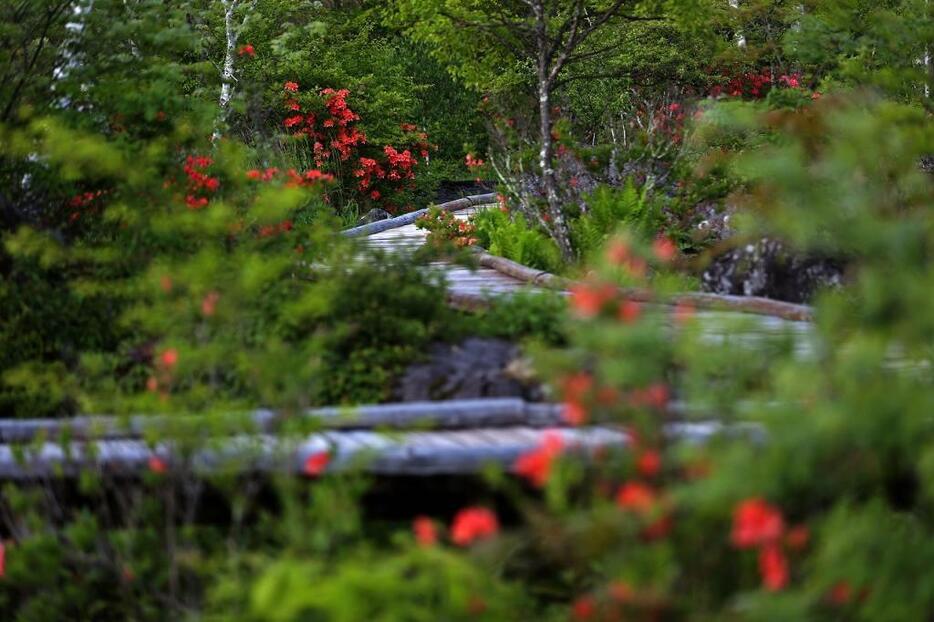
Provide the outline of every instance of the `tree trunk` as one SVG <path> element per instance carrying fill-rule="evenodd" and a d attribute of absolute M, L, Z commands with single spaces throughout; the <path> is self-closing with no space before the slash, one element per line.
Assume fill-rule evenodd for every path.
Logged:
<path fill-rule="evenodd" d="M 743 48 L 747 47 L 747 41 L 744 33 L 742 29 L 738 29 L 735 37 L 736 43 L 738 47 Z M 729 0 L 729 5 L 735 10 L 739 10 L 739 0 Z"/>
<path fill-rule="evenodd" d="M 572 261 L 575 256 L 571 245 L 569 231 L 557 190 L 553 160 L 553 145 L 550 96 L 551 84 L 545 76 L 543 67 L 539 80 L 540 133 L 541 141 L 539 156 L 539 162 L 542 178 L 541 183 L 543 192 L 546 198 L 553 236 L 565 261 Z"/>
<path fill-rule="evenodd" d="M 222 85 L 219 100 L 219 112 L 212 138 L 212 142 L 216 142 L 221 136 L 221 128 L 225 122 L 232 97 L 232 88 L 235 78 L 234 74 L 235 50 L 237 42 L 238 34 L 234 26 L 234 13 L 239 0 L 220 0 L 225 10 L 225 23 L 226 43 L 225 58 L 221 76 L 222 80 Z"/>

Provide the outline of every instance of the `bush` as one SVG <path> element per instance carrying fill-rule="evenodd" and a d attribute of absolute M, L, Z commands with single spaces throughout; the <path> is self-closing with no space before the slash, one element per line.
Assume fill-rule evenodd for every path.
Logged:
<path fill-rule="evenodd" d="M 487 209 L 472 215 L 471 220 L 476 229 L 475 235 L 481 245 L 492 253 L 531 267 L 550 272 L 560 272 L 562 267 L 560 252 L 554 242 L 544 234 L 529 226 L 524 217 L 517 213 L 509 213 L 495 209 Z"/>

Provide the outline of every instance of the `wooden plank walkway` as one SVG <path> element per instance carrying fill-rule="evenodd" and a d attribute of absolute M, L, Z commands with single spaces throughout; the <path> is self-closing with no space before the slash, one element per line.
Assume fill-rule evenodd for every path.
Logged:
<path fill-rule="evenodd" d="M 491 462 L 509 469 L 518 456 L 539 446 L 547 433 L 559 433 L 572 451 L 588 453 L 601 447 L 626 445 L 628 439 L 622 430 L 600 425 L 571 429 L 562 421 L 560 404 L 528 404 L 519 399 L 505 398 L 362 406 L 352 409 L 338 408 L 312 409 L 303 415 L 316 420 L 321 430 L 298 438 L 278 435 L 283 418 L 270 410 L 258 410 L 241 417 L 227 436 L 203 438 L 203 418 L 142 416 L 119 419 L 112 417 L 79 417 L 66 420 L 0 420 L 0 479 L 36 481 L 52 477 L 73 476 L 83 469 L 130 476 L 152 468 L 154 458 L 167 467 L 203 472 L 230 471 L 276 471 L 302 474 L 307 458 L 326 451 L 331 457 L 327 471 L 339 471 L 358 467 L 380 476 L 473 474 Z M 764 333 L 793 333 L 802 357 L 813 351 L 811 324 L 762 315 L 747 315 L 735 312 L 698 310 L 706 339 L 758 339 Z M 502 296 L 521 291 L 544 291 L 514 270 L 483 267 L 474 270 L 441 261 L 429 265 L 443 274 L 452 296 L 473 300 L 485 296 Z M 412 252 L 424 244 L 428 233 L 413 224 L 422 211 L 344 231 L 344 235 L 364 238 L 364 245 L 388 252 Z M 682 440 L 701 442 L 724 430 L 716 422 L 671 424 L 667 433 Z M 460 220 L 492 203 L 494 195 L 479 195 L 444 204 Z M 197 449 L 191 450 L 167 440 L 151 445 L 141 439 L 156 431 L 155 437 L 197 440 Z M 741 316 L 753 321 L 748 336 L 737 332 L 731 321 Z M 178 435 L 187 425 L 191 436 Z"/>
<path fill-rule="evenodd" d="M 523 291 L 539 289 L 517 278 L 506 275 L 494 269 L 481 267 L 474 270 L 446 262 L 440 261 L 431 263 L 429 267 L 442 273 L 447 284 L 448 290 L 453 297 L 464 296 L 471 297 L 488 295 L 496 296 Z M 366 236 L 363 243 L 368 247 L 392 253 L 405 252 L 413 252 L 425 244 L 428 232 L 413 223 L 389 229 Z M 467 220 L 471 214 L 490 206 L 492 204 L 479 204 L 452 211 L 457 220 Z"/>

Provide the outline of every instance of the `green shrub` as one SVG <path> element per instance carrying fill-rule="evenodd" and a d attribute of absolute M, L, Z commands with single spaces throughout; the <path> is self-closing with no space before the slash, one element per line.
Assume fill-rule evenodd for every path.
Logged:
<path fill-rule="evenodd" d="M 560 272 L 562 267 L 560 252 L 555 244 L 549 237 L 529 226 L 523 216 L 517 213 L 506 213 L 497 209 L 487 209 L 473 215 L 471 219 L 476 229 L 475 235 L 480 245 L 486 248 L 490 253 L 504 257 L 527 266 L 550 272 Z"/>

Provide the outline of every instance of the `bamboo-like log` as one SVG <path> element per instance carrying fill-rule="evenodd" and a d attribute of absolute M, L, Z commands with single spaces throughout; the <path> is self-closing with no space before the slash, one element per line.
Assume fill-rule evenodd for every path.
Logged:
<path fill-rule="evenodd" d="M 560 434 L 569 452 L 587 455 L 601 448 L 626 445 L 629 439 L 624 431 L 604 427 L 546 430 L 523 427 L 505 428 L 428 432 L 393 435 L 370 432 L 347 432 L 317 433 L 298 438 L 282 438 L 266 435 L 245 436 L 217 440 L 192 450 L 167 442 L 150 445 L 140 440 L 110 440 L 64 443 L 45 442 L 37 446 L 0 445 L 0 479 L 25 481 L 76 476 L 87 470 L 122 476 L 135 476 L 147 472 L 203 475 L 237 472 L 281 472 L 290 474 L 321 475 L 319 470 L 309 473 L 305 466 L 309 458 L 325 452 L 330 456 L 323 471 L 332 472 L 360 469 L 375 475 L 394 476 L 464 475 L 476 473 L 491 463 L 510 469 L 519 456 L 540 446 L 547 433 Z"/>
<path fill-rule="evenodd" d="M 813 320 L 813 307 L 765 298 L 711 294 L 707 293 L 685 293 L 666 298 L 660 297 L 647 290 L 632 288 L 620 288 L 620 295 L 631 301 L 673 306 L 680 305 L 688 305 L 698 309 L 728 311 L 777 317 L 785 320 L 809 322 Z M 566 290 L 583 285 L 583 283 L 531 268 L 505 258 L 492 255 L 482 249 L 477 250 L 480 265 L 493 269 L 525 282 L 551 289 Z"/>
<path fill-rule="evenodd" d="M 454 429 L 516 426 L 546 427 L 561 425 L 560 406 L 555 404 L 531 404 L 519 398 L 479 398 L 429 402 L 415 402 L 309 409 L 301 416 L 326 430 L 422 429 Z M 269 434 L 276 433 L 289 418 L 272 410 L 259 409 L 251 412 L 218 416 L 209 420 L 195 415 L 139 415 L 128 417 L 97 415 L 55 419 L 0 419 L 0 443 L 23 443 L 39 440 L 54 440 L 63 436 L 80 440 L 140 438 L 148 434 L 189 436 L 193 433 L 212 434 L 258 433 Z"/>
<path fill-rule="evenodd" d="M 620 429 L 596 426 L 581 428 L 537 428 L 514 426 L 509 427 L 389 434 L 375 432 L 343 431 L 316 433 L 300 437 L 280 437 L 259 434 L 209 440 L 193 449 L 190 443 L 161 442 L 152 444 L 137 439 L 63 442 L 46 442 L 27 446 L 0 444 L 0 480 L 43 481 L 51 478 L 74 477 L 82 472 L 91 471 L 116 476 L 134 477 L 147 472 L 169 476 L 174 473 L 199 476 L 222 473 L 277 472 L 312 476 L 355 469 L 382 476 L 473 475 L 492 463 L 512 470 L 518 457 L 541 446 L 548 434 L 560 434 L 567 452 L 587 457 L 606 447 L 625 448 L 629 442 L 628 434 Z M 756 442 L 765 442 L 764 430 L 754 425 L 726 426 L 717 422 L 668 424 L 664 433 L 674 442 L 701 444 L 716 436 L 740 436 Z M 326 467 L 308 472 L 308 459 L 323 453 L 329 454 Z"/>
<path fill-rule="evenodd" d="M 424 208 L 401 216 L 363 225 L 342 231 L 342 235 L 349 237 L 367 236 L 414 223 L 420 217 L 427 213 L 430 208 Z M 459 199 L 439 204 L 436 206 L 446 211 L 456 211 L 478 205 L 496 202 L 496 193 L 478 195 L 472 195 Z"/>

